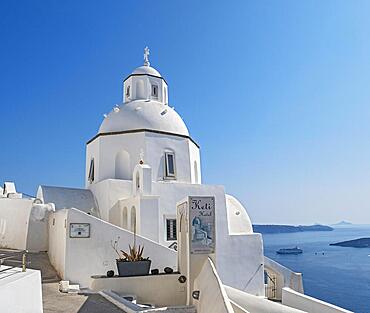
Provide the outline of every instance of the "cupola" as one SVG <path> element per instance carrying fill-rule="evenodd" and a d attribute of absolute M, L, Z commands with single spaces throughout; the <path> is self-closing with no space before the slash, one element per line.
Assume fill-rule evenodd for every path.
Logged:
<path fill-rule="evenodd" d="M 159 72 L 157 70 L 150 66 L 149 57 L 149 49 L 147 46 L 144 50 L 144 62 L 143 66 L 138 67 L 124 80 L 123 87 L 123 102 L 125 103 L 136 100 L 151 100 L 159 102 L 166 105 L 168 104 L 168 87 L 166 82 Z"/>

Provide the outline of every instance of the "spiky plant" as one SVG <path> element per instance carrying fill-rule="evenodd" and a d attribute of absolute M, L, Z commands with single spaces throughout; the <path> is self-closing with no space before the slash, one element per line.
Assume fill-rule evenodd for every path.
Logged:
<path fill-rule="evenodd" d="M 132 248 L 130 244 L 129 247 L 129 253 L 125 252 L 126 251 L 121 250 L 122 255 L 124 256 L 124 260 L 127 261 L 132 262 L 146 260 L 149 258 L 144 259 L 142 255 L 143 255 L 144 246 L 140 246 L 140 244 L 137 248 L 135 244 Z"/>
<path fill-rule="evenodd" d="M 120 237 L 116 237 L 118 238 L 114 241 L 111 241 L 111 245 L 115 252 L 116 252 L 118 256 L 118 260 L 132 262 L 145 260 L 149 260 L 149 258 L 143 258 L 143 254 L 144 246 L 139 246 L 141 245 L 136 246 L 136 228 L 134 225 L 133 242 L 133 246 L 129 245 L 129 251 L 128 253 L 122 250 L 118 251 L 118 244 Z"/>

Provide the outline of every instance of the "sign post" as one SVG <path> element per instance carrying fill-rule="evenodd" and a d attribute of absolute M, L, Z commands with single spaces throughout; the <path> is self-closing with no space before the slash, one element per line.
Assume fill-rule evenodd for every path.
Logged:
<path fill-rule="evenodd" d="M 191 231 L 189 238 L 190 240 L 190 254 L 210 254 L 215 252 L 215 201 L 214 197 L 189 197 L 189 207 L 190 205 L 189 214 L 190 218 L 189 221 L 190 223 L 189 228 Z"/>
<path fill-rule="evenodd" d="M 178 268 L 182 275 L 186 276 L 186 304 L 190 305 L 193 301 L 197 292 L 194 288 L 194 280 L 199 274 L 205 262 L 209 256 L 214 257 L 216 246 L 215 213 L 215 197 L 211 196 L 190 196 L 177 203 L 177 231 L 178 253 Z"/>

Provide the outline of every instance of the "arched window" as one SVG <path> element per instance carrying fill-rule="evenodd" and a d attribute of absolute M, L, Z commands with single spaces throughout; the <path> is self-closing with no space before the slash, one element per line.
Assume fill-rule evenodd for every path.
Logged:
<path fill-rule="evenodd" d="M 166 152 L 165 153 L 165 175 L 164 175 L 166 179 L 176 179 L 176 168 L 175 157 L 175 153 L 173 152 L 168 152 L 170 151 Z"/>
<path fill-rule="evenodd" d="M 197 161 L 194 161 L 194 177 L 195 181 L 194 181 L 197 185 L 199 182 L 198 166 Z"/>
<path fill-rule="evenodd" d="M 158 85 L 153 84 L 152 87 L 151 91 L 151 95 L 152 97 L 157 99 L 158 97 Z"/>
<path fill-rule="evenodd" d="M 131 166 L 130 161 L 130 156 L 128 152 L 124 150 L 121 150 L 121 151 L 117 153 L 115 160 L 115 178 L 118 179 L 127 180 L 131 180 L 132 178 Z"/>
<path fill-rule="evenodd" d="M 127 207 L 125 207 L 122 209 L 121 222 L 121 227 L 125 229 L 127 229 L 128 225 L 127 226 L 128 222 L 127 224 L 128 216 L 128 211 Z"/>
<path fill-rule="evenodd" d="M 136 220 L 136 209 L 134 205 L 131 209 L 131 231 L 135 233 L 136 233 L 137 229 L 135 228 L 137 227 Z"/>
<path fill-rule="evenodd" d="M 91 183 L 93 183 L 95 178 L 94 162 L 94 158 L 92 158 L 90 162 L 89 172 L 88 177 L 88 181 Z"/>
<path fill-rule="evenodd" d="M 136 190 L 139 191 L 140 189 L 140 183 L 141 185 L 140 179 L 140 175 L 138 171 L 136 174 Z"/>
<path fill-rule="evenodd" d="M 130 86 L 129 84 L 126 88 L 126 97 L 129 98 L 130 96 Z"/>

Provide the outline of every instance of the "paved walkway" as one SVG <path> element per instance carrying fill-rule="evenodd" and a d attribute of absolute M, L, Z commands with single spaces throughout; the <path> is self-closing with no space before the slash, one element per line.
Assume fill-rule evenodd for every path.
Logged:
<path fill-rule="evenodd" d="M 47 253 L 29 253 L 27 256 L 30 263 L 28 266 L 29 268 L 41 270 L 44 313 L 123 313 L 123 311 L 113 304 L 98 294 L 74 294 L 62 293 L 58 290 L 60 278 L 50 262 Z"/>

